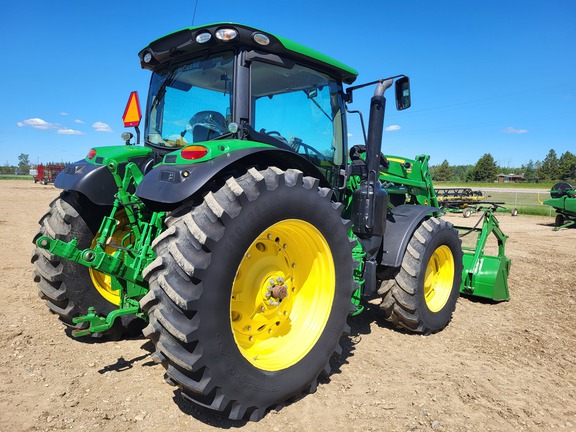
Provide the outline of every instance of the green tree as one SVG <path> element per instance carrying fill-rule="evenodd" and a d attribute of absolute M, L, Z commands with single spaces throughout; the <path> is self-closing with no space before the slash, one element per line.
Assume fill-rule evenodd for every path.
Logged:
<path fill-rule="evenodd" d="M 576 156 L 568 151 L 561 155 L 558 161 L 558 179 L 566 181 L 576 179 Z"/>
<path fill-rule="evenodd" d="M 452 176 L 452 180 L 460 182 L 472 181 L 470 174 L 474 167 L 473 165 L 457 165 L 451 167 Z"/>
<path fill-rule="evenodd" d="M 529 160 L 528 164 L 524 166 L 524 164 L 521 168 L 521 173 L 525 174 L 524 175 L 524 178 L 526 182 L 536 182 L 538 181 L 536 168 L 535 163 L 531 160 Z"/>
<path fill-rule="evenodd" d="M 451 180 L 452 176 L 452 171 L 450 166 L 447 160 L 444 160 L 439 166 L 435 167 L 435 169 L 433 173 L 433 180 L 436 181 L 447 181 Z"/>
<path fill-rule="evenodd" d="M 551 149 L 543 161 L 538 172 L 538 175 L 541 180 L 549 180 L 556 181 L 559 177 L 559 162 L 555 150 Z"/>
<path fill-rule="evenodd" d="M 21 174 L 29 174 L 30 166 L 29 155 L 27 154 L 20 154 L 18 157 L 18 170 L 19 170 Z"/>
<path fill-rule="evenodd" d="M 497 173 L 497 167 L 493 157 L 492 157 L 490 153 L 486 153 L 479 159 L 474 168 L 472 177 L 474 181 L 492 182 L 496 179 Z"/>

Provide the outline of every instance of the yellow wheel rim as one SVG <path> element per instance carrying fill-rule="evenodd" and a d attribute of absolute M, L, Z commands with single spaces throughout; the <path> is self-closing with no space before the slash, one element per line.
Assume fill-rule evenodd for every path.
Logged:
<path fill-rule="evenodd" d="M 454 259 L 452 252 L 448 246 L 442 245 L 435 250 L 428 263 L 426 270 L 424 282 L 424 295 L 427 306 L 433 312 L 439 312 L 446 304 L 452 291 L 455 270 Z"/>
<path fill-rule="evenodd" d="M 89 271 L 92 282 L 99 294 L 109 302 L 118 306 L 120 302 L 119 290 L 112 290 L 112 280 L 111 276 L 105 274 L 91 268 L 90 267 Z M 117 213 L 116 217 L 119 221 L 119 223 L 111 237 L 110 243 L 117 245 L 126 246 L 121 244 L 124 238 L 130 231 L 127 218 L 123 210 Z M 107 245 L 105 249 L 106 253 L 111 254 L 117 251 L 117 248 Z M 91 247 L 93 249 L 100 234 L 96 234 L 92 242 Z"/>
<path fill-rule="evenodd" d="M 329 318 L 335 293 L 335 270 L 331 250 L 324 236 L 312 225 L 302 220 L 288 219 L 273 225 L 259 235 L 246 251 L 236 273 L 232 288 L 230 317 L 233 334 L 240 352 L 250 363 L 262 370 L 275 371 L 287 368 L 297 363 L 315 346 L 323 332 Z"/>

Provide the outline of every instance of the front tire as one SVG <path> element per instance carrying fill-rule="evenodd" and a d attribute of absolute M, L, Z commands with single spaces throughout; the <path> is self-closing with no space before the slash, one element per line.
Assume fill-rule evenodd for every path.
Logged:
<path fill-rule="evenodd" d="M 165 366 L 168 380 L 181 388 L 183 396 L 198 404 L 220 412 L 231 419 L 259 419 L 271 408 L 303 392 L 315 390 L 318 377 L 330 371 L 329 361 L 332 355 L 340 352 L 339 339 L 347 329 L 346 319 L 352 308 L 353 277 L 352 244 L 347 234 L 348 226 L 340 217 L 340 205 L 331 201 L 332 190 L 318 187 L 319 181 L 295 170 L 281 171 L 275 167 L 260 171 L 251 168 L 246 175 L 230 179 L 216 191 L 206 194 L 199 205 L 177 209 L 166 221 L 169 228 L 152 244 L 158 258 L 143 272 L 152 289 L 141 301 L 141 307 L 149 313 L 150 323 L 143 333 L 156 344 L 155 359 Z"/>
<path fill-rule="evenodd" d="M 414 233 L 405 252 L 402 264 L 395 277 L 383 282 L 379 291 L 383 298 L 380 306 L 387 320 L 397 326 L 416 333 L 429 334 L 442 330 L 450 321 L 458 299 L 462 275 L 462 256 L 461 243 L 457 232 L 452 225 L 440 218 L 430 218 L 423 221 Z"/>

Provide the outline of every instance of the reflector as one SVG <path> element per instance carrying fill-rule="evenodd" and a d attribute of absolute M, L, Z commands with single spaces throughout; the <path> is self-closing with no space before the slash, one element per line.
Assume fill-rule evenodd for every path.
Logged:
<path fill-rule="evenodd" d="M 133 91 L 131 93 L 128 101 L 122 118 L 124 123 L 124 127 L 135 127 L 139 126 L 142 117 L 137 92 Z"/>
<path fill-rule="evenodd" d="M 186 147 L 181 150 L 181 156 L 185 159 L 194 160 L 199 159 L 205 156 L 208 152 L 207 148 L 203 146 L 194 145 Z"/>

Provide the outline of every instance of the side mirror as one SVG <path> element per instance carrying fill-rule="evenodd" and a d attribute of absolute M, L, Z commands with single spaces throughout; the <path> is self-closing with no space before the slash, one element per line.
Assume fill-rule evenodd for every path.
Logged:
<path fill-rule="evenodd" d="M 408 108 L 411 106 L 410 85 L 409 77 L 404 76 L 395 81 L 395 92 L 396 104 L 397 110 L 403 110 Z"/>

